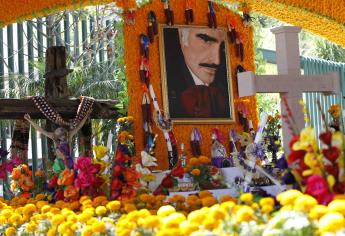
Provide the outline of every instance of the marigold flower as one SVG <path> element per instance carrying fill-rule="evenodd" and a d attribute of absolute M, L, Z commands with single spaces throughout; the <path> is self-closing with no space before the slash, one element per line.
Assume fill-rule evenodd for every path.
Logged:
<path fill-rule="evenodd" d="M 14 236 L 16 233 L 16 228 L 12 227 L 8 227 L 5 231 L 5 236 Z"/>
<path fill-rule="evenodd" d="M 108 209 L 113 212 L 114 212 L 120 209 L 121 207 L 121 202 L 119 201 L 113 200 L 115 201 L 110 201 L 109 204 L 108 202 L 106 206 L 107 208 Z"/>
<path fill-rule="evenodd" d="M 266 205 L 271 205 L 272 207 L 275 203 L 273 198 L 269 197 L 264 197 L 266 198 L 261 198 L 259 202 L 260 206 L 262 207 Z"/>
<path fill-rule="evenodd" d="M 174 207 L 170 205 L 165 205 L 167 206 L 163 206 L 158 209 L 157 214 L 160 217 L 164 217 L 169 215 L 177 211 L 175 209 Z"/>
<path fill-rule="evenodd" d="M 35 176 L 38 177 L 44 177 L 45 174 L 44 173 L 41 169 L 39 169 L 35 172 Z"/>
<path fill-rule="evenodd" d="M 253 195 L 250 193 L 243 193 L 240 197 L 240 199 L 241 201 L 246 203 L 247 204 L 251 204 L 251 203 L 253 200 Z"/>
<path fill-rule="evenodd" d="M 135 211 L 136 210 L 136 206 L 135 205 L 130 203 L 126 203 L 124 206 L 124 210 L 128 213 L 132 211 Z"/>
<path fill-rule="evenodd" d="M 96 222 L 94 222 L 91 227 L 92 232 L 97 233 L 104 233 L 106 231 L 106 227 L 104 222 L 100 221 Z"/>
<path fill-rule="evenodd" d="M 281 193 L 277 195 L 276 199 L 280 202 L 280 204 L 284 206 L 287 205 L 293 204 L 296 198 L 302 195 L 302 193 L 301 192 L 297 190 L 292 189 Z"/>
<path fill-rule="evenodd" d="M 319 223 L 319 229 L 321 232 L 322 233 L 331 232 L 335 232 L 344 227 L 345 221 L 344 216 L 341 214 L 337 212 L 331 212 L 333 213 L 328 213 L 320 218 Z"/>
<path fill-rule="evenodd" d="M 147 228 L 152 228 L 159 227 L 160 223 L 160 218 L 156 215 L 152 215 L 148 216 L 144 218 L 139 218 L 138 223 L 141 226 Z"/>
<path fill-rule="evenodd" d="M 200 191 L 198 194 L 199 197 L 202 198 L 212 196 L 212 193 L 211 192 L 207 190 L 202 190 L 204 191 Z"/>
<path fill-rule="evenodd" d="M 241 206 L 237 211 L 236 214 L 236 218 L 238 222 L 240 222 L 247 221 L 247 222 L 253 219 L 254 215 L 254 211 L 251 207 L 244 205 L 245 206 Z"/>
<path fill-rule="evenodd" d="M 70 186 L 71 185 L 74 183 L 74 170 L 64 169 L 66 170 L 63 170 L 61 174 L 61 178 L 58 179 L 57 182 L 58 185 Z"/>
<path fill-rule="evenodd" d="M 309 195 L 301 195 L 295 200 L 294 205 L 294 209 L 302 211 L 309 212 L 312 208 L 318 204 L 318 203 L 316 199 Z"/>
<path fill-rule="evenodd" d="M 105 215 L 107 212 L 107 208 L 103 206 L 98 206 L 95 211 L 95 213 L 99 216 Z"/>
<path fill-rule="evenodd" d="M 321 217 L 329 212 L 329 210 L 326 206 L 322 205 L 317 205 L 313 207 L 308 215 L 309 215 L 310 218 L 315 220 L 319 220 Z"/>
<path fill-rule="evenodd" d="M 26 205 L 25 205 L 23 210 L 23 214 L 29 216 L 35 212 L 36 210 L 36 206 L 33 204 L 28 204 Z"/>
<path fill-rule="evenodd" d="M 191 174 L 195 176 L 199 176 L 200 174 L 200 169 L 193 169 L 191 172 Z"/>
<path fill-rule="evenodd" d="M 58 215 L 54 215 L 51 220 L 52 225 L 56 227 L 57 226 L 61 224 L 61 223 L 65 221 L 65 217 L 63 215 L 57 214 Z"/>
<path fill-rule="evenodd" d="M 345 200 L 341 199 L 336 199 L 329 203 L 328 208 L 329 211 L 338 212 L 344 215 L 345 215 Z"/>
<path fill-rule="evenodd" d="M 210 163 L 211 160 L 207 157 L 205 156 L 200 156 L 198 159 L 201 164 L 206 164 Z"/>
<path fill-rule="evenodd" d="M 179 227 L 179 224 L 184 221 L 186 220 L 186 218 L 182 213 L 174 212 L 167 216 L 162 219 L 164 227 L 169 228 L 175 228 Z"/>
<path fill-rule="evenodd" d="M 208 197 L 206 197 L 201 199 L 202 205 L 208 207 L 213 205 L 219 202 L 217 200 L 215 197 L 211 196 Z"/>
<path fill-rule="evenodd" d="M 191 166 L 195 166 L 199 164 L 199 159 L 195 157 L 193 157 L 189 159 L 189 163 L 187 163 Z"/>

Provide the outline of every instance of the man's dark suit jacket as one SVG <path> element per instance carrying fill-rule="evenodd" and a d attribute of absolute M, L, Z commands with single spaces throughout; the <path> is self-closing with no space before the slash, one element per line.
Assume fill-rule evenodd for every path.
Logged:
<path fill-rule="evenodd" d="M 226 118 L 230 117 L 230 110 L 228 88 L 227 74 L 225 57 L 225 53 L 221 51 L 221 64 L 216 74 L 214 82 L 208 86 L 200 85 L 195 85 L 193 78 L 185 63 L 179 41 L 178 29 L 174 28 L 164 28 L 164 42 L 167 83 L 170 118 Z"/>

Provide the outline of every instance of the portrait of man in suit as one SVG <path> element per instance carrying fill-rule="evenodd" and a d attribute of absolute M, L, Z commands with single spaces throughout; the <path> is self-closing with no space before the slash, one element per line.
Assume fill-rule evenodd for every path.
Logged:
<path fill-rule="evenodd" d="M 161 48 L 164 50 L 162 54 L 164 58 L 163 62 L 163 79 L 165 78 L 166 91 L 164 92 L 169 114 L 171 119 L 231 119 L 230 92 L 228 66 L 228 62 L 225 45 L 227 35 L 225 29 L 212 29 L 207 27 L 191 26 L 177 26 L 175 27 L 162 27 Z"/>

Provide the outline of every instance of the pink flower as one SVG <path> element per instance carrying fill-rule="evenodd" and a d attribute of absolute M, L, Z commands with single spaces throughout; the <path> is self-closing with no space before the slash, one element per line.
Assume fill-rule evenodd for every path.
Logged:
<path fill-rule="evenodd" d="M 76 164 L 75 164 L 77 169 L 84 171 L 88 171 L 87 170 L 91 164 L 91 158 L 87 157 L 79 157 Z"/>
<path fill-rule="evenodd" d="M 329 190 L 327 182 L 322 176 L 318 175 L 311 175 L 307 180 L 307 184 L 306 193 L 311 195 L 317 199 L 319 203 L 326 205 L 333 199 L 334 195 L 334 193 L 331 193 Z"/>

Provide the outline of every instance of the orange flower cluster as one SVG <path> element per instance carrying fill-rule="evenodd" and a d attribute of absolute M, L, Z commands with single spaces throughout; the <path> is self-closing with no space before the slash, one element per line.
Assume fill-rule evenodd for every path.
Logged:
<path fill-rule="evenodd" d="M 16 193 L 22 194 L 30 196 L 31 195 L 27 193 L 34 187 L 34 183 L 32 180 L 32 173 L 28 166 L 26 164 L 22 164 L 12 170 L 12 174 L 11 175 L 12 179 L 11 184 L 11 191 L 15 192 Z"/>

